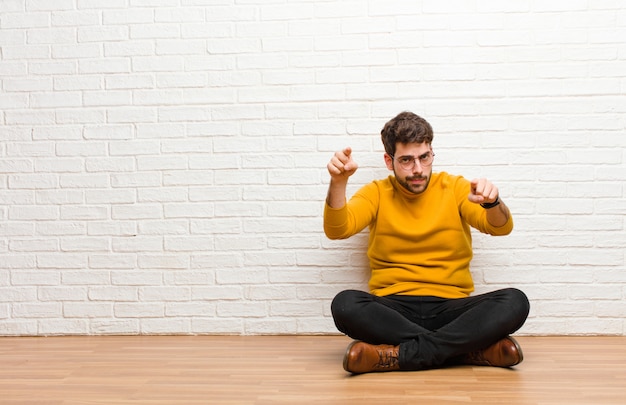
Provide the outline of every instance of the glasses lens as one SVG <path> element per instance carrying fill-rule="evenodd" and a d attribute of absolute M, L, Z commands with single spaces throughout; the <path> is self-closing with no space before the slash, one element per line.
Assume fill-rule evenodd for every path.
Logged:
<path fill-rule="evenodd" d="M 425 166 L 428 166 L 432 164 L 434 158 L 434 154 L 430 152 L 427 155 L 420 159 L 420 163 Z"/>
<path fill-rule="evenodd" d="M 405 170 L 412 169 L 415 165 L 415 158 L 411 157 L 405 157 L 407 158 L 402 158 L 400 161 L 400 163 L 403 169 L 407 169 Z"/>

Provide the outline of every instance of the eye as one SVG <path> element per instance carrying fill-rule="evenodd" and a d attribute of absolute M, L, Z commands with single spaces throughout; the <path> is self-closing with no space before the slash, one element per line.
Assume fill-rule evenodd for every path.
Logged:
<path fill-rule="evenodd" d="M 407 164 L 413 161 L 413 158 L 411 157 L 404 157 L 404 156 L 399 158 L 399 162 L 402 164 Z"/>

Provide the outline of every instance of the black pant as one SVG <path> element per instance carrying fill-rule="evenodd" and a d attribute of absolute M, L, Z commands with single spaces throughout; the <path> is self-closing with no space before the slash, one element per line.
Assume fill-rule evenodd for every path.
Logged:
<path fill-rule="evenodd" d="M 509 288 L 465 298 L 449 299 L 427 296 L 407 296 L 395 295 L 380 297 L 361 291 L 347 290 L 340 293 L 333 300 L 331 309 L 335 324 L 339 330 L 354 339 L 373 344 L 385 344 L 400 345 L 399 354 L 399 364 L 401 370 L 420 370 L 442 366 L 454 362 L 455 358 L 464 354 L 485 348 L 519 329 L 524 323 L 528 315 L 530 306 L 527 296 L 518 289 Z"/>

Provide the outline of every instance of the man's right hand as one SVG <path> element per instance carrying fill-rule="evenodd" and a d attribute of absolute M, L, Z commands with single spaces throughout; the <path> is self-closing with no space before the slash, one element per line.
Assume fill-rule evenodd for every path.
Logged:
<path fill-rule="evenodd" d="M 336 152 L 330 161 L 327 166 L 328 171 L 331 177 L 327 197 L 327 204 L 333 208 L 340 208 L 345 204 L 346 200 L 345 194 L 349 177 L 357 171 L 358 165 L 353 160 L 351 156 L 352 151 L 350 147 L 347 147 L 341 151 Z"/>
<path fill-rule="evenodd" d="M 347 182 L 348 177 L 355 173 L 358 168 L 358 164 L 353 160 L 351 155 L 352 151 L 350 146 L 344 149 L 336 152 L 328 164 L 327 168 L 332 180 Z"/>

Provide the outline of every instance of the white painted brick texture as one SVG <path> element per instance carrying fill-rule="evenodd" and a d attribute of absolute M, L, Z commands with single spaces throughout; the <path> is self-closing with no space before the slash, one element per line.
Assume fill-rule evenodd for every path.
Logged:
<path fill-rule="evenodd" d="M 322 213 L 328 178 L 325 165 L 334 151 L 350 144 L 361 167 L 350 183 L 349 194 L 372 179 L 386 176 L 378 133 L 385 121 L 404 109 L 426 116 L 435 129 L 436 169 L 471 177 L 484 176 L 494 180 L 515 216 L 515 233 L 501 239 L 475 234 L 475 256 L 472 267 L 478 293 L 512 285 L 526 291 L 533 307 L 521 334 L 626 334 L 626 3 L 622 1 L 461 1 L 449 0 L 395 1 L 382 0 L 190 1 L 9 0 L 0 2 L 0 335 L 121 334 L 307 334 L 336 333 L 328 307 L 335 293 L 346 288 L 367 288 L 366 232 L 346 241 L 329 241 L 322 232 Z"/>

